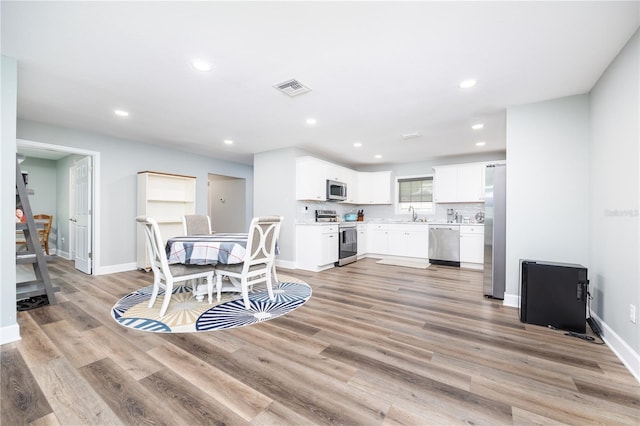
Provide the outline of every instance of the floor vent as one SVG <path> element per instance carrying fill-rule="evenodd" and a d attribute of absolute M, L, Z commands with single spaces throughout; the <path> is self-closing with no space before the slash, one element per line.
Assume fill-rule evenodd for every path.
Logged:
<path fill-rule="evenodd" d="M 292 79 L 287 81 L 273 85 L 273 87 L 285 94 L 291 97 L 297 96 L 311 91 L 311 89 L 295 79 Z"/>

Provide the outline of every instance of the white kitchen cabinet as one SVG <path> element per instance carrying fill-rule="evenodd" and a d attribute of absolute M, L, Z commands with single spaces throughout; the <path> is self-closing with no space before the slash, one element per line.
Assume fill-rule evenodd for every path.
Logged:
<path fill-rule="evenodd" d="M 458 171 L 457 166 L 442 166 L 438 167 L 434 167 L 435 174 L 433 188 L 433 201 L 437 203 L 454 202 L 458 202 Z"/>
<path fill-rule="evenodd" d="M 422 223 L 417 224 L 390 224 L 388 227 L 388 255 L 417 258 L 428 259 L 428 225 Z"/>
<path fill-rule="evenodd" d="M 347 196 L 346 200 L 341 203 L 349 204 L 357 204 L 358 202 L 357 193 L 358 195 L 358 190 L 357 171 L 353 170 L 342 167 L 340 167 L 341 171 L 339 175 L 340 179 L 338 181 L 346 183 L 347 187 Z"/>
<path fill-rule="evenodd" d="M 434 185 L 434 202 L 438 203 L 484 202 L 484 183 L 485 163 L 468 163 L 470 164 L 451 165 L 434 167 L 435 172 Z"/>
<path fill-rule="evenodd" d="M 338 261 L 338 224 L 300 224 L 296 226 L 296 264 L 297 268 L 311 271 L 320 271 L 334 266 L 334 262 Z"/>
<path fill-rule="evenodd" d="M 343 203 L 357 204 L 357 174 L 354 170 L 328 162 L 309 156 L 305 156 L 296 158 L 296 200 L 326 201 L 326 188 L 327 180 L 333 180 L 345 183 L 347 184 L 347 198 Z"/>
<path fill-rule="evenodd" d="M 470 164 L 458 165 L 458 202 L 479 202 L 484 201 L 484 178 L 485 164 L 474 163 Z"/>
<path fill-rule="evenodd" d="M 484 226 L 475 224 L 477 225 L 460 225 L 460 258 L 461 266 L 471 267 L 475 269 L 482 269 L 484 260 Z"/>
<path fill-rule="evenodd" d="M 326 200 L 326 182 L 327 166 L 325 162 L 311 157 L 300 157 L 296 159 L 296 200 L 309 200 L 322 201 Z"/>
<path fill-rule="evenodd" d="M 392 204 L 391 193 L 391 171 L 381 171 L 379 172 L 357 172 L 357 196 L 358 204 Z"/>
<path fill-rule="evenodd" d="M 192 176 L 187 176 L 155 172 L 144 171 L 137 174 L 137 215 L 152 217 L 157 221 L 161 235 L 164 240 L 177 236 L 183 235 L 182 215 L 195 214 L 196 188 L 196 178 Z M 147 270 L 151 268 L 147 255 L 146 242 L 142 227 L 137 226 L 137 268 Z"/>
<path fill-rule="evenodd" d="M 375 255 L 388 255 L 388 224 L 367 224 L 367 253 Z"/>
<path fill-rule="evenodd" d="M 367 229 L 367 225 L 363 223 L 357 223 L 357 254 L 359 257 L 365 255 L 368 249 L 367 238 L 368 234 Z"/>

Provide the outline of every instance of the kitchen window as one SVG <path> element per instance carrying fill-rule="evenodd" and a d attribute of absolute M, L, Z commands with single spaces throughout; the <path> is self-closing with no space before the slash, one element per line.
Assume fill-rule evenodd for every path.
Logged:
<path fill-rule="evenodd" d="M 396 178 L 396 192 L 397 196 L 396 203 L 396 214 L 410 214 L 410 206 L 416 211 L 424 214 L 433 212 L 433 175 L 422 176 L 408 176 Z"/>

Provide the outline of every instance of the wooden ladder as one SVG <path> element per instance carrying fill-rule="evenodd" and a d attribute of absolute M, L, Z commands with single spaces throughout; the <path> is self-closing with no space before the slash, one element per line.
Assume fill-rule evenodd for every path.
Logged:
<path fill-rule="evenodd" d="M 26 223 L 16 223 L 16 231 L 22 231 L 25 237 L 26 245 L 26 250 L 16 251 L 16 264 L 32 264 L 36 279 L 31 281 L 20 282 L 16 283 L 16 294 L 17 300 L 20 300 L 41 295 L 46 295 L 50 305 L 56 304 L 55 292 L 60 290 L 52 286 L 46 262 L 47 258 L 44 253 L 41 245 L 37 225 L 34 219 L 28 196 L 28 191 L 23 177 L 18 159 L 16 157 L 16 204 L 20 205 L 26 219 Z"/>

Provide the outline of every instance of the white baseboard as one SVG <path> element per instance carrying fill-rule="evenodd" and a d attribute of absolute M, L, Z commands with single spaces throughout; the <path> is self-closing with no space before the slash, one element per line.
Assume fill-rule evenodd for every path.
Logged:
<path fill-rule="evenodd" d="M 21 340 L 19 325 L 17 323 L 7 326 L 0 328 L 0 345 L 16 341 Z"/>
<path fill-rule="evenodd" d="M 61 250 L 57 249 L 54 250 L 54 251 L 56 255 L 65 259 L 66 260 L 71 260 L 70 254 Z"/>
<path fill-rule="evenodd" d="M 281 260 L 277 259 L 276 260 L 276 267 L 280 267 L 290 269 L 296 269 L 296 265 L 294 261 Z"/>
<path fill-rule="evenodd" d="M 505 293 L 503 303 L 504 306 L 514 307 L 519 308 L 520 306 L 520 296 L 516 295 Z"/>
<path fill-rule="evenodd" d="M 621 361 L 632 374 L 639 383 L 640 381 L 640 355 L 636 352 L 623 340 L 602 320 L 596 315 L 592 313 L 592 315 L 599 323 L 602 329 L 603 339 L 607 345 Z"/>
<path fill-rule="evenodd" d="M 137 262 L 130 262 L 132 263 L 119 264 L 115 265 L 103 266 L 95 271 L 95 275 L 104 275 L 114 273 L 132 271 L 137 269 Z"/>

